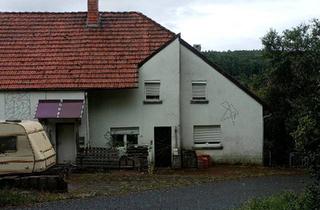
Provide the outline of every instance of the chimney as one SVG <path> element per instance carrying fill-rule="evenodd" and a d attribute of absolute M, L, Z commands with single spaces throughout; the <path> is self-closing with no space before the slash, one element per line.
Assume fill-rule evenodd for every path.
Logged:
<path fill-rule="evenodd" d="M 194 44 L 193 47 L 200 52 L 201 52 L 201 44 Z"/>
<path fill-rule="evenodd" d="M 88 0 L 88 4 L 87 21 L 87 26 L 90 27 L 95 27 L 99 26 L 100 17 L 99 12 L 99 0 Z"/>

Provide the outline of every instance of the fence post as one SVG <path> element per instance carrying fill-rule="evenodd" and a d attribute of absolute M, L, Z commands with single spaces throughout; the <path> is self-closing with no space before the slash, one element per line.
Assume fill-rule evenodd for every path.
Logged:
<path fill-rule="evenodd" d="M 270 150 L 269 151 L 269 165 L 271 168 L 272 164 L 272 154 Z"/>

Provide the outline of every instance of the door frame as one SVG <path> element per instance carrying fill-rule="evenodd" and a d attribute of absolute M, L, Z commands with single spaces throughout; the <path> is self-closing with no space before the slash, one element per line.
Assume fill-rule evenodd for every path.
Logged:
<path fill-rule="evenodd" d="M 76 122 L 57 122 L 53 125 L 55 125 L 55 135 L 56 155 L 56 161 L 59 165 L 59 149 L 60 141 L 58 137 L 58 126 L 69 125 L 73 125 L 73 135 L 75 143 L 75 155 L 77 155 L 77 153 L 79 150 L 79 132 L 79 124 Z"/>
<path fill-rule="evenodd" d="M 153 151 L 154 155 L 154 166 L 157 167 L 158 167 L 156 161 L 156 131 L 155 133 L 156 128 L 167 128 L 169 129 L 170 127 L 170 144 L 169 142 L 170 148 L 170 163 L 168 167 L 172 167 L 173 161 L 173 145 L 172 147 L 173 141 L 173 127 L 171 126 L 154 126 L 153 129 L 154 133 L 153 137 L 154 135 L 154 147 Z M 161 169 L 161 166 L 160 167 Z"/>

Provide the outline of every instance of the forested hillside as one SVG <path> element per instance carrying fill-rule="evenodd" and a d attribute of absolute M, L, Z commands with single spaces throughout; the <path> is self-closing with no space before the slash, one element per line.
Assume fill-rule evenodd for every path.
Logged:
<path fill-rule="evenodd" d="M 208 51 L 202 52 L 208 59 L 219 66 L 225 71 L 231 75 L 253 91 L 258 95 L 262 97 L 264 96 L 264 91 L 263 87 L 264 79 L 264 74 L 267 68 L 268 64 L 268 60 L 263 57 L 263 50 L 242 50 L 240 51 L 225 51 L 221 52 L 215 51 Z"/>

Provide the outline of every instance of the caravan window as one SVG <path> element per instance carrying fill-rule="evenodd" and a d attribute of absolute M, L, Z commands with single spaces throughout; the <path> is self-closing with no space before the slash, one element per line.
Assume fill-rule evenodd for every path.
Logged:
<path fill-rule="evenodd" d="M 3 136 L 1 137 L 0 135 L 0 153 L 15 152 L 17 151 L 17 137 L 15 136 L 7 136 L 3 137 Z"/>

